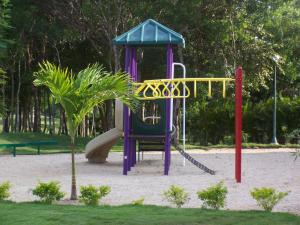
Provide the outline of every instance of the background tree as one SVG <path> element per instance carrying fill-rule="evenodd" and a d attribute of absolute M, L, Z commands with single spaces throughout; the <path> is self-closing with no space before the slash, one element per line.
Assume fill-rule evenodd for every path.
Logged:
<path fill-rule="evenodd" d="M 271 0 L 261 1 L 245 0 L 241 1 L 233 0 L 229 1 L 219 0 L 213 1 L 195 0 L 185 1 L 163 0 L 145 1 L 97 0 L 51 0 L 47 1 L 29 0 L 2 0 L 1 3 L 6 2 L 6 10 L 1 10 L 2 16 L 5 11 L 5 24 L 11 25 L 9 29 L 0 28 L 0 39 L 5 40 L 6 50 L 0 53 L 0 65 L 6 74 L 7 82 L 3 89 L 8 110 L 3 119 L 3 132 L 43 132 L 49 134 L 67 134 L 66 114 L 61 106 L 49 100 L 50 93 L 46 88 L 32 86 L 33 72 L 38 69 L 38 63 L 46 59 L 63 67 L 70 67 L 76 73 L 91 63 L 100 62 L 110 71 L 117 71 L 124 66 L 124 49 L 112 45 L 112 39 L 132 27 L 151 17 L 184 35 L 187 47 L 175 49 L 175 60 L 183 62 L 187 69 L 187 75 L 191 77 L 218 76 L 233 77 L 234 68 L 241 63 L 245 72 L 244 92 L 245 104 L 245 116 L 244 127 L 250 141 L 269 142 L 271 124 L 262 125 L 261 118 L 269 121 L 272 108 L 268 108 L 272 101 L 274 65 L 278 72 L 279 107 L 278 128 L 279 141 L 283 143 L 285 135 L 300 125 L 288 118 L 297 119 L 300 82 L 299 49 L 300 13 L 299 0 Z M 232 101 L 226 100 L 226 112 L 222 108 L 225 101 L 205 98 L 188 99 L 188 109 L 196 109 L 201 111 L 201 115 L 194 114 L 195 110 L 189 112 L 193 117 L 193 122 L 188 124 L 187 130 L 193 129 L 203 144 L 222 142 L 233 134 L 232 123 Z M 100 107 L 95 107 L 78 127 L 78 135 L 83 136 L 96 135 L 113 127 L 113 101 L 107 101 Z M 144 78 L 160 78 L 165 76 L 165 48 L 141 48 L 138 52 L 139 74 Z M 227 122 L 217 135 L 210 133 L 221 123 L 219 113 L 224 113 Z M 281 60 L 274 62 L 273 55 L 279 55 Z M 232 86 L 228 89 L 229 97 L 233 97 Z M 214 87 L 215 93 L 219 94 L 219 87 Z M 289 118 L 284 116 L 285 112 L 289 112 Z M 204 121 L 203 118 L 209 118 L 211 122 Z M 295 108 L 289 110 L 289 104 Z M 204 133 L 209 136 L 206 140 Z"/>

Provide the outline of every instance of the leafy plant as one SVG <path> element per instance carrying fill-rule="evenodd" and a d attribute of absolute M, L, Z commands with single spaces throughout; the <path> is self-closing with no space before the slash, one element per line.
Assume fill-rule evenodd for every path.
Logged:
<path fill-rule="evenodd" d="M 234 141 L 234 140 L 233 136 L 229 135 L 225 135 L 227 136 L 224 136 L 223 142 L 225 143 L 223 144 L 229 145 L 233 145 Z"/>
<path fill-rule="evenodd" d="M 295 140 L 297 144 L 299 144 L 300 138 L 300 129 L 296 129 L 294 130 L 288 134 L 286 136 L 287 142 L 289 142 L 289 143 L 294 140 L 294 142 Z"/>
<path fill-rule="evenodd" d="M 0 184 L 0 201 L 3 200 L 5 200 L 9 198 L 10 196 L 9 190 L 11 186 L 9 182 L 4 182 Z"/>
<path fill-rule="evenodd" d="M 299 149 L 295 149 L 297 150 L 291 154 L 294 156 L 294 160 L 295 160 L 299 159 L 297 158 L 300 157 L 300 150 Z"/>
<path fill-rule="evenodd" d="M 203 201 L 203 207 L 206 208 L 219 209 L 224 207 L 225 205 L 226 196 L 228 192 L 227 188 L 228 187 L 224 186 L 224 182 L 219 182 L 219 183 L 208 188 L 204 190 L 200 191 L 197 192 L 198 198 Z"/>
<path fill-rule="evenodd" d="M 80 189 L 80 194 L 79 198 L 81 202 L 82 202 L 86 205 L 98 205 L 100 200 L 100 199 L 104 197 L 110 193 L 111 189 L 109 186 L 102 186 L 98 187 L 91 185 L 87 185 L 89 186 L 81 186 Z"/>
<path fill-rule="evenodd" d="M 175 185 L 171 185 L 169 189 L 163 193 L 165 199 L 176 206 L 177 208 L 181 208 L 189 199 L 189 195 L 188 194 L 184 189 L 180 187 Z"/>
<path fill-rule="evenodd" d="M 39 183 L 36 188 L 32 190 L 33 195 L 38 196 L 41 200 L 41 201 L 45 203 L 50 204 L 54 201 L 58 201 L 64 197 L 65 195 L 65 193 L 61 192 L 59 182 L 54 181 L 50 181 L 52 182 L 46 183 L 39 182 Z"/>
<path fill-rule="evenodd" d="M 280 201 L 286 196 L 288 195 L 288 192 L 278 192 L 273 188 L 261 187 L 263 188 L 255 188 L 250 192 L 252 197 L 256 200 L 258 205 L 266 211 L 267 211 L 271 212 L 275 205 Z"/>
<path fill-rule="evenodd" d="M 87 114 L 91 112 L 93 108 L 104 103 L 106 100 L 119 99 L 125 104 L 131 107 L 134 107 L 136 102 L 136 97 L 134 99 L 132 82 L 130 78 L 127 74 L 120 72 L 114 74 L 106 72 L 101 65 L 96 63 L 86 68 L 75 75 L 67 68 L 63 69 L 48 62 L 39 65 L 40 69 L 35 75 L 34 85 L 39 86 L 45 86 L 49 88 L 53 100 L 62 106 L 66 114 L 67 125 L 71 139 L 71 143 L 72 149 L 71 153 L 72 173 L 71 200 L 77 200 L 75 161 L 75 137 L 79 126 Z"/>
<path fill-rule="evenodd" d="M 132 202 L 133 205 L 143 205 L 144 203 L 145 198 L 143 197 L 142 197 L 138 199 L 133 201 Z"/>

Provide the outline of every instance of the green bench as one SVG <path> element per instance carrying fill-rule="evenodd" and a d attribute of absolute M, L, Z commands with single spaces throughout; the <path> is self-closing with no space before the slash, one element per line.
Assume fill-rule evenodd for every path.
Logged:
<path fill-rule="evenodd" d="M 41 146 L 57 145 L 58 144 L 57 141 L 53 141 L 49 140 L 51 141 L 40 141 L 30 142 L 20 143 L 16 143 L 0 144 L 0 148 L 8 148 L 12 149 L 12 153 L 15 158 L 16 156 L 16 148 L 19 147 L 36 147 L 37 149 L 37 154 L 40 155 L 40 150 Z"/>

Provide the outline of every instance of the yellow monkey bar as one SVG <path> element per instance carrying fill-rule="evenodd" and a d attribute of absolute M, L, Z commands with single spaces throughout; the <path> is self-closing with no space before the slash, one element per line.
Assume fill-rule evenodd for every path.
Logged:
<path fill-rule="evenodd" d="M 133 83 L 137 88 L 135 92 L 139 99 L 144 100 L 164 99 L 171 98 L 187 98 L 191 96 L 191 91 L 187 84 L 188 83 L 193 83 L 194 91 L 194 97 L 198 96 L 197 95 L 197 82 L 208 82 L 208 96 L 211 97 L 211 86 L 212 82 L 222 82 L 223 86 L 223 97 L 227 96 L 226 95 L 226 82 L 234 81 L 234 79 L 228 78 L 177 78 L 173 79 L 166 79 L 150 80 L 146 80 L 141 83 Z"/>

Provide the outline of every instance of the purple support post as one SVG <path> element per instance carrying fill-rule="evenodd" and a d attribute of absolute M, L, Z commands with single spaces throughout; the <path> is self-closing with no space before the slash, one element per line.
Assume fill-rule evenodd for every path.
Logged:
<path fill-rule="evenodd" d="M 124 105 L 123 113 L 124 127 L 124 145 L 123 164 L 123 175 L 127 175 L 127 173 L 129 169 L 129 162 L 128 164 L 129 156 L 129 138 L 130 126 L 129 113 L 129 109 L 128 107 Z M 126 72 L 130 72 L 130 60 L 131 56 L 130 52 L 130 48 L 131 47 L 127 46 L 125 48 L 125 70 Z"/>
<path fill-rule="evenodd" d="M 168 175 L 169 171 L 170 164 L 171 160 L 171 152 L 170 154 L 171 146 L 171 138 L 170 134 L 171 128 L 170 123 L 172 122 L 170 121 L 171 115 L 171 101 L 172 100 L 168 99 L 166 101 L 166 124 L 165 143 L 165 158 L 164 171 L 164 175 Z M 167 50 L 167 79 L 169 79 L 171 78 L 171 74 L 173 59 L 173 50 L 171 45 L 168 45 Z"/>
<path fill-rule="evenodd" d="M 125 119 L 128 119 L 128 136 L 126 137 L 127 151 L 127 171 L 130 171 L 133 166 L 135 165 L 136 161 L 136 140 L 132 138 L 129 137 L 130 131 L 130 126 L 132 118 L 130 113 L 128 113 L 128 117 Z M 134 48 L 130 48 L 129 50 L 130 54 L 129 52 L 128 70 L 127 72 L 131 75 L 131 77 L 135 82 L 137 79 L 137 66 L 136 53 L 136 49 Z M 125 136 L 124 134 L 124 138 L 125 140 Z M 128 110 L 129 112 L 131 111 L 129 110 Z"/>
<path fill-rule="evenodd" d="M 137 82 L 138 78 L 137 65 L 137 51 L 134 47 L 132 50 L 132 78 L 134 82 Z M 131 142 L 131 147 L 132 155 L 131 164 L 133 167 L 136 163 L 136 139 L 132 139 Z"/>

